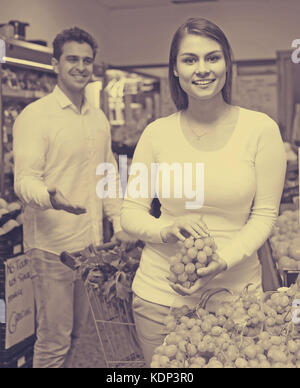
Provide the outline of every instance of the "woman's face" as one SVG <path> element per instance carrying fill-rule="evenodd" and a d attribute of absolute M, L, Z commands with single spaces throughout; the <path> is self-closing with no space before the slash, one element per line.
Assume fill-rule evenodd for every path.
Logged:
<path fill-rule="evenodd" d="M 216 41 L 206 37 L 193 34 L 187 34 L 182 40 L 179 47 L 174 73 L 179 79 L 180 86 L 187 94 L 189 99 L 204 100 L 208 100 L 213 98 L 221 92 L 224 86 L 226 79 L 226 63 L 223 51 L 221 45 Z"/>

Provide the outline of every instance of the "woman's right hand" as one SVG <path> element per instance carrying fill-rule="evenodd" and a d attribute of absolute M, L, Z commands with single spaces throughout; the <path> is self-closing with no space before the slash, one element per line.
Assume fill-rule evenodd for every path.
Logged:
<path fill-rule="evenodd" d="M 161 236 L 164 243 L 175 243 L 179 240 L 184 241 L 187 237 L 192 236 L 196 239 L 200 237 L 206 237 L 210 234 L 207 226 L 200 215 L 186 215 L 188 216 L 177 217 L 174 223 L 166 227 L 162 228 L 161 232 Z"/>

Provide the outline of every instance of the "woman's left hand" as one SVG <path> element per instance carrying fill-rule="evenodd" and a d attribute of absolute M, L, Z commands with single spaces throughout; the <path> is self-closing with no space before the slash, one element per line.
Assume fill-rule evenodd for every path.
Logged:
<path fill-rule="evenodd" d="M 183 296 L 191 295 L 193 294 L 202 288 L 207 284 L 216 276 L 227 269 L 227 263 L 217 255 L 215 255 L 214 259 L 211 260 L 207 267 L 198 269 L 197 274 L 199 278 L 196 280 L 192 287 L 188 288 L 184 288 L 181 284 L 169 283 L 173 290 Z"/>
<path fill-rule="evenodd" d="M 130 236 L 130 235 L 123 231 L 118 231 L 120 232 L 116 232 L 111 239 L 111 242 L 118 242 L 121 244 L 121 248 L 128 250 L 129 250 L 133 249 L 136 245 L 138 241 L 135 237 Z"/>

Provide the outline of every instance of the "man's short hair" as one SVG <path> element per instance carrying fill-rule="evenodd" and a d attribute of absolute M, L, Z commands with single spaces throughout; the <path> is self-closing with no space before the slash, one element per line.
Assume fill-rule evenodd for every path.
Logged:
<path fill-rule="evenodd" d="M 64 30 L 56 36 L 53 42 L 53 57 L 58 60 L 59 60 L 62 54 L 63 46 L 65 43 L 74 41 L 80 43 L 86 43 L 90 45 L 93 51 L 93 58 L 95 59 L 98 47 L 96 42 L 94 38 L 90 34 L 83 30 L 77 27 L 72 27 L 74 28 Z"/>

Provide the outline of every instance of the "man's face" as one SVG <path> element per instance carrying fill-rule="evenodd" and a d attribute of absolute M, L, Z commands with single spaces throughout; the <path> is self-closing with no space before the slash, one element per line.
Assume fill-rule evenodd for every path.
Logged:
<path fill-rule="evenodd" d="M 62 50 L 62 54 L 59 60 L 52 58 L 52 63 L 56 72 L 58 75 L 58 81 L 61 86 L 72 93 L 82 91 L 90 81 L 93 73 L 93 66 L 94 60 L 93 55 L 93 51 L 90 45 L 86 43 L 80 43 L 73 41 L 64 43 Z"/>

